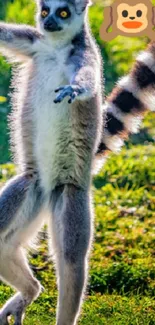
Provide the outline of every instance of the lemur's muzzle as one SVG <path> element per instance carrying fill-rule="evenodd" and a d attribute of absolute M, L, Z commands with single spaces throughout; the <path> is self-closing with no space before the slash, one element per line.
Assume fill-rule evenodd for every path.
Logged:
<path fill-rule="evenodd" d="M 44 29 L 47 31 L 52 32 L 56 31 L 60 31 L 62 30 L 62 26 L 61 28 L 53 17 L 49 17 L 44 24 Z"/>

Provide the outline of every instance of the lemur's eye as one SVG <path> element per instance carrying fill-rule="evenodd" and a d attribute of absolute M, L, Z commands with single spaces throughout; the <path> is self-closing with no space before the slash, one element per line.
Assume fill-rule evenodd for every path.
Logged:
<path fill-rule="evenodd" d="M 128 18 L 128 11 L 127 10 L 123 10 L 122 15 L 122 16 L 126 18 L 127 16 Z"/>
<path fill-rule="evenodd" d="M 136 14 L 137 14 L 137 17 L 141 17 L 142 15 L 142 11 L 140 10 L 138 10 Z"/>
<path fill-rule="evenodd" d="M 61 18 L 64 19 L 66 19 L 70 17 L 71 15 L 71 13 L 68 7 L 64 7 L 66 8 L 58 8 L 56 12 L 56 15 Z"/>
<path fill-rule="evenodd" d="M 68 15 L 68 13 L 64 10 L 60 12 L 60 16 L 63 18 L 66 18 Z"/>
<path fill-rule="evenodd" d="M 48 16 L 49 12 L 49 10 L 47 9 L 43 9 L 41 12 L 41 14 L 42 18 L 46 18 Z"/>

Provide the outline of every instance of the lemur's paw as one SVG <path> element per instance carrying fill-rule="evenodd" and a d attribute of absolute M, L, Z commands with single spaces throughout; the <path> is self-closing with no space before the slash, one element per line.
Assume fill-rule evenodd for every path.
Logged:
<path fill-rule="evenodd" d="M 84 94 L 85 92 L 86 94 L 86 89 L 84 88 L 80 88 L 79 86 L 75 85 L 72 86 L 68 85 L 66 86 L 57 88 L 55 91 L 56 92 L 60 92 L 60 93 L 56 98 L 54 101 L 54 103 L 58 103 L 62 102 L 62 101 L 65 97 L 69 96 L 71 98 L 68 101 L 69 105 L 70 104 L 78 97 Z"/>
<path fill-rule="evenodd" d="M 25 302 L 21 294 L 16 294 L 13 298 L 9 299 L 9 300 L 0 311 L 0 325 L 9 325 L 9 320 L 10 316 L 13 316 L 14 318 L 14 325 L 22 325 L 23 323 L 22 324 L 25 308 Z"/>

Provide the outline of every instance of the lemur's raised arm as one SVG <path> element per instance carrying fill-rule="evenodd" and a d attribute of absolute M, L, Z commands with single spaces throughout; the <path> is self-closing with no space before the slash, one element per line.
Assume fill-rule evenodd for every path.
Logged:
<path fill-rule="evenodd" d="M 106 100 L 104 107 L 104 123 L 102 139 L 96 156 L 99 158 L 105 156 L 112 151 L 115 152 L 121 149 L 125 139 L 132 133 L 137 133 L 138 130 L 145 113 L 149 110 L 155 110 L 155 42 L 151 42 L 146 50 L 138 56 L 136 62 L 133 67 L 130 73 L 125 77 L 120 80 L 110 95 Z"/>
<path fill-rule="evenodd" d="M 0 23 L 0 47 L 0 51 L 4 52 L 5 49 L 9 50 L 8 53 L 10 53 L 10 51 L 13 55 L 20 56 L 26 56 L 30 57 L 34 55 L 36 51 L 37 45 L 37 41 L 42 37 L 40 33 L 34 28 L 29 26 L 23 25 L 16 25 L 4 23 Z M 1 49 L 2 47 L 3 49 L 2 51 Z"/>

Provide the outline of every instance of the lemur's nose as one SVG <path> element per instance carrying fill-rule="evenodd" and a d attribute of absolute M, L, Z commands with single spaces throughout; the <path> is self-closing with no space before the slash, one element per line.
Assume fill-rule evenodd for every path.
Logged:
<path fill-rule="evenodd" d="M 45 30 L 51 32 L 58 31 L 62 30 L 62 27 L 58 25 L 57 21 L 51 16 L 45 21 L 44 26 Z"/>
<path fill-rule="evenodd" d="M 128 17 L 132 20 L 134 20 L 136 18 L 132 16 L 133 17 Z"/>

